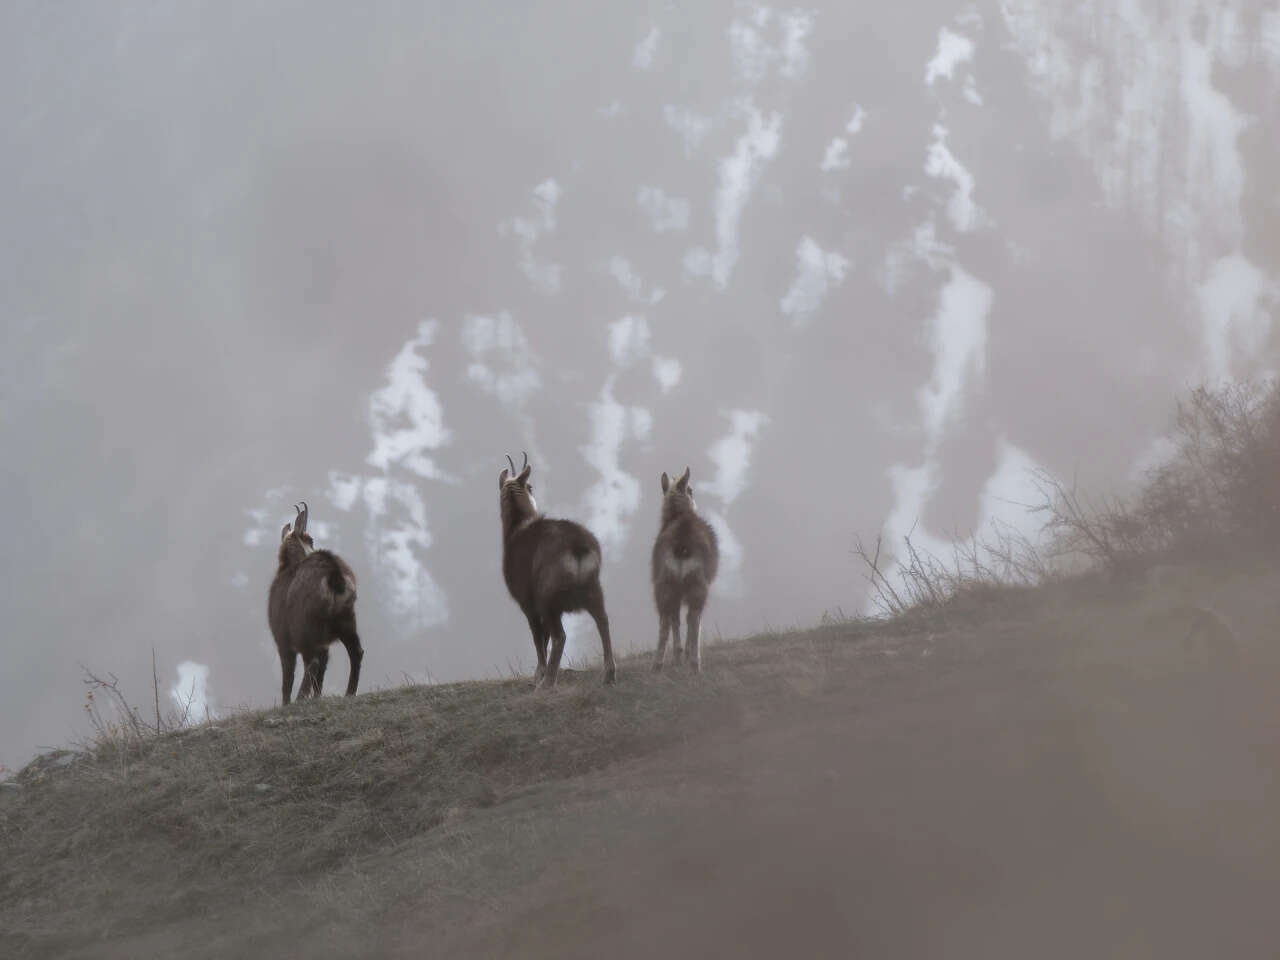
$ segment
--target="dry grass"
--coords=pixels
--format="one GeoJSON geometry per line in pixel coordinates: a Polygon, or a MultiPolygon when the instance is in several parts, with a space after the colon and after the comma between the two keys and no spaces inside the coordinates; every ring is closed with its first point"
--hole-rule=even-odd
{"type": "MultiPolygon", "coordinates": [[[[722,732],[731,737],[803,714],[823,698],[893,704],[931,698],[939,683],[1002,686],[1021,670],[1079,669],[1105,678],[1182,653],[1184,608],[1205,606],[1225,614],[1234,637],[1261,650],[1273,622],[1276,573],[1271,569],[1241,577],[1182,576],[1173,585],[1117,583],[1095,576],[1031,587],[967,585],[943,606],[887,621],[835,620],[811,630],[776,632],[708,648],[701,677],[676,668],[652,675],[645,655],[624,662],[617,688],[602,687],[598,670],[565,673],[558,691],[533,693],[527,680],[408,687],[351,698],[330,697],[147,738],[107,738],[88,751],[47,755],[21,772],[17,789],[0,790],[0,954],[46,954],[139,936],[202,916],[320,897],[329,889],[342,910],[369,917],[395,892],[394,877],[355,883],[369,864],[415,858],[423,840],[462,831],[479,816],[500,824],[528,803],[546,805],[546,787],[722,732]]],[[[531,868],[530,864],[499,863],[492,877],[531,868]]]]}
{"type": "Polygon", "coordinates": [[[0,947],[45,949],[134,932],[227,900],[271,896],[284,885],[334,870],[359,855],[390,847],[538,785],[599,769],[618,760],[641,756],[735,720],[750,701],[776,696],[813,669],[813,636],[848,639],[867,635],[865,625],[845,623],[787,637],[769,636],[713,648],[701,677],[676,668],[653,676],[644,657],[632,659],[617,689],[604,689],[597,671],[566,671],[556,692],[534,694],[527,679],[402,688],[350,698],[329,697],[150,737],[104,737],[88,750],[45,755],[18,774],[18,787],[0,795],[0,947]],[[782,672],[777,669],[784,647],[811,651],[782,672]]]}

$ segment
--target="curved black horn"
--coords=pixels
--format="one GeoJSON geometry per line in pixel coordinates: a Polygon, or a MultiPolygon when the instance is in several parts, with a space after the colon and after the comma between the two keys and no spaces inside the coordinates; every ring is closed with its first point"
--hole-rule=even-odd
{"type": "Polygon", "coordinates": [[[306,531],[309,509],[306,501],[300,501],[302,506],[299,516],[297,530],[300,533],[305,533],[306,531]]]}
{"type": "Polygon", "coordinates": [[[514,464],[509,454],[505,456],[508,461],[510,468],[510,472],[513,477],[517,472],[514,466],[514,464]]]}
{"type": "Polygon", "coordinates": [[[522,450],[523,461],[522,468],[522,472],[528,465],[528,456],[526,452],[522,450]]]}

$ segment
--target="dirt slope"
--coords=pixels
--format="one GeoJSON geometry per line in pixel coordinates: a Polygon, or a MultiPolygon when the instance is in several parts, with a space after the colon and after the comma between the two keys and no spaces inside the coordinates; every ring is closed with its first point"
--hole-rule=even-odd
{"type": "MultiPolygon", "coordinates": [[[[20,919],[28,933],[12,945],[32,954],[95,957],[177,956],[632,957],[652,956],[1245,957],[1274,955],[1280,923],[1272,902],[1280,884],[1280,661],[1274,648],[1275,576],[1255,574],[1133,593],[1079,587],[992,600],[987,608],[912,629],[874,632],[843,626],[712,647],[703,677],[653,676],[632,661],[616,693],[600,691],[589,673],[542,701],[521,688],[478,690],[475,710],[512,710],[503,722],[542,724],[543,751],[555,751],[569,721],[601,731],[576,741],[577,765],[498,767],[482,800],[459,798],[440,817],[405,837],[386,797],[369,803],[393,824],[381,844],[367,839],[308,873],[261,870],[270,883],[242,879],[239,894],[212,883],[200,902],[114,924],[83,913],[58,934],[6,886],[0,920],[20,919]],[[624,736],[629,724],[644,724],[653,734],[624,736]]],[[[340,713],[352,707],[337,701],[317,706],[340,713]]]]}

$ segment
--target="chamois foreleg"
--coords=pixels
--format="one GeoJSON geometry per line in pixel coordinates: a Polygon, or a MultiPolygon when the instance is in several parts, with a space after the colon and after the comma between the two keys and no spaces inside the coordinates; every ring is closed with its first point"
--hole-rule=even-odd
{"type": "Polygon", "coordinates": [[[282,705],[288,705],[291,700],[295,676],[297,657],[296,651],[279,648],[279,653],[282,669],[282,705]]]}
{"type": "Polygon", "coordinates": [[[557,614],[549,618],[544,618],[544,622],[549,629],[550,639],[550,651],[547,665],[544,675],[544,686],[555,687],[557,682],[560,663],[566,642],[566,636],[560,615],[557,614]]]}
{"type": "Polygon", "coordinates": [[[529,614],[527,618],[533,639],[537,658],[537,665],[534,678],[535,689],[546,675],[548,663],[547,658],[548,634],[541,621],[535,614],[529,614]]]}

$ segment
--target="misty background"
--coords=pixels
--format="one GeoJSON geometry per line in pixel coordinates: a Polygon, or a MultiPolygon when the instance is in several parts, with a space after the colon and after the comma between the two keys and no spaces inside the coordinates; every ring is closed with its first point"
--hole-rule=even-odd
{"type": "MultiPolygon", "coordinates": [[[[1280,275],[1280,3],[993,1],[962,5],[916,1],[885,5],[624,4],[8,3],[0,11],[0,524],[4,670],[0,671],[0,763],[11,766],[86,733],[81,665],[115,673],[134,704],[150,704],[153,648],[163,695],[194,692],[198,713],[278,703],[280,667],[264,616],[281,523],[307,498],[318,544],[341,552],[359,575],[365,688],[531,671],[533,643],[501,580],[496,480],[506,453],[530,452],[540,507],[588,523],[604,545],[606,598],[620,652],[653,648],[657,638],[646,569],[659,509],[659,474],[691,468],[700,506],[719,531],[724,563],[703,627],[710,639],[864,609],[864,584],[849,551],[855,535],[914,538],[936,548],[997,518],[1031,530],[1029,467],[1115,493],[1157,459],[1176,395],[1194,382],[1263,375],[1275,369],[1280,275]]],[[[598,638],[575,621],[568,656],[598,662],[598,638]]]]}

